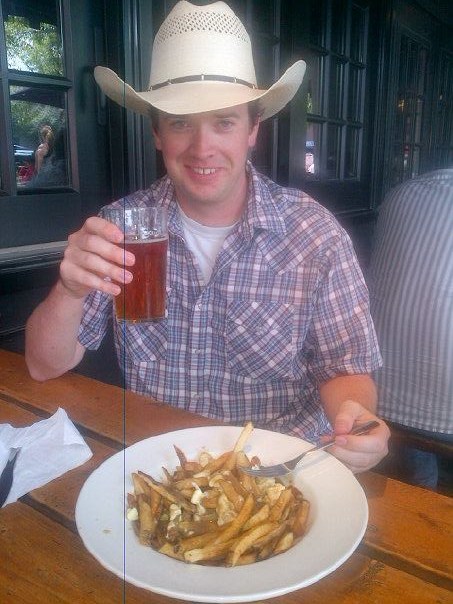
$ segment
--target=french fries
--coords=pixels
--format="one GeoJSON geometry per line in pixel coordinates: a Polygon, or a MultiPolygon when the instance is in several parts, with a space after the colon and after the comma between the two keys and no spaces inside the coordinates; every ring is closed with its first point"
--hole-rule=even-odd
{"type": "Polygon", "coordinates": [[[253,429],[253,425],[249,422],[242,430],[232,450],[215,457],[203,452],[197,460],[188,460],[184,452],[175,445],[175,451],[180,464],[173,473],[163,468],[165,482],[160,482],[140,470],[132,474],[133,492],[127,495],[128,512],[127,516],[133,523],[139,542],[175,559],[190,563],[210,565],[236,566],[253,563],[286,551],[301,539],[306,532],[308,524],[309,503],[300,491],[292,485],[286,485],[277,479],[253,477],[241,471],[241,467],[249,466],[258,460],[249,460],[243,449],[253,429]]]}

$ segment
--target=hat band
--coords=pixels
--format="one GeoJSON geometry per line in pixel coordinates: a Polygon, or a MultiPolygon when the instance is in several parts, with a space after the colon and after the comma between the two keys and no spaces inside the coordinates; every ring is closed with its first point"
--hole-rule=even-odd
{"type": "Polygon", "coordinates": [[[168,85],[196,81],[218,81],[234,83],[241,84],[253,89],[257,88],[257,86],[253,84],[242,79],[230,76],[222,75],[212,75],[198,74],[200,75],[195,75],[180,77],[172,79],[150,86],[149,90],[156,90],[160,88],[164,87],[168,85]]]}

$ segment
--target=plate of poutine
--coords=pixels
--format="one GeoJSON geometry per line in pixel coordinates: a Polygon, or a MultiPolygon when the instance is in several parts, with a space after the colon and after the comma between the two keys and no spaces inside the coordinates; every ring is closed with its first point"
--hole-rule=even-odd
{"type": "Polygon", "coordinates": [[[310,585],[338,568],[354,551],[362,539],[368,520],[368,506],[363,490],[353,474],[335,458],[326,452],[315,453],[287,479],[256,479],[241,471],[241,465],[273,464],[295,456],[311,445],[295,437],[254,428],[249,423],[245,428],[225,426],[184,429],[145,439],[107,459],[89,476],[81,490],[76,507],[76,525],[86,548],[106,568],[123,580],[152,592],[188,601],[216,603],[250,602],[275,597],[310,585]]]}

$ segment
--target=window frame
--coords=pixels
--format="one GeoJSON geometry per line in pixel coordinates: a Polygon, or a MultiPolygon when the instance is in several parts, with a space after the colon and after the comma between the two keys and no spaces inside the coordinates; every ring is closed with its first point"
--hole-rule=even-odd
{"type": "Polygon", "coordinates": [[[307,73],[300,91],[296,96],[291,111],[288,181],[290,185],[303,189],[336,214],[364,215],[372,211],[373,201],[370,193],[371,185],[371,158],[373,131],[373,92],[376,84],[370,74],[375,70],[381,33],[377,16],[381,14],[381,7],[370,0],[350,0],[342,7],[345,13],[343,41],[343,54],[332,49],[332,32],[337,23],[333,23],[332,10],[336,0],[316,0],[315,5],[323,8],[324,14],[315,20],[311,14],[309,1],[292,8],[292,47],[295,55],[302,58],[313,56],[322,57],[319,80],[321,110],[317,113],[308,111],[307,102],[310,74],[307,60],[307,73]],[[331,58],[341,62],[345,71],[341,96],[341,116],[333,118],[328,112],[331,58]],[[305,169],[306,147],[308,124],[324,128],[321,138],[318,175],[308,174],[305,169]],[[365,13],[366,27],[362,34],[362,61],[355,60],[350,51],[352,8],[356,6],[365,13]],[[357,103],[360,113],[359,119],[349,119],[348,106],[350,91],[348,70],[356,67],[361,69],[362,77],[360,97],[357,103]],[[327,172],[327,151],[329,147],[329,137],[327,131],[328,127],[341,129],[338,153],[338,172],[331,178],[327,172]],[[345,171],[347,164],[347,135],[352,128],[359,132],[355,164],[357,168],[357,175],[345,178],[345,171]],[[310,23],[319,28],[315,37],[310,23]]]}
{"type": "Polygon", "coordinates": [[[0,144],[0,208],[4,221],[0,236],[0,249],[7,252],[10,248],[12,257],[16,256],[15,248],[37,245],[42,243],[59,242],[67,238],[67,233],[77,222],[81,213],[80,185],[77,155],[77,145],[74,72],[72,57],[74,51],[71,32],[71,9],[70,0],[60,0],[60,16],[62,43],[63,76],[53,76],[22,71],[8,68],[2,6],[0,4],[0,88],[0,125],[5,134],[0,144]],[[66,96],[66,114],[68,133],[69,168],[71,176],[71,186],[59,187],[54,189],[25,192],[19,192],[16,183],[11,112],[10,107],[10,85],[39,85],[64,91],[66,96]],[[31,222],[34,226],[33,231],[24,227],[31,222]]]}

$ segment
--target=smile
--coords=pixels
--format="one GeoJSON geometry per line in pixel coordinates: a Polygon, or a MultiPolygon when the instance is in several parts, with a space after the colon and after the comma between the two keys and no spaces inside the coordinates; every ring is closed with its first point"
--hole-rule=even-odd
{"type": "Polygon", "coordinates": [[[196,173],[202,175],[208,175],[213,174],[217,171],[216,170],[215,168],[207,168],[197,167],[193,167],[192,170],[196,173]]]}

